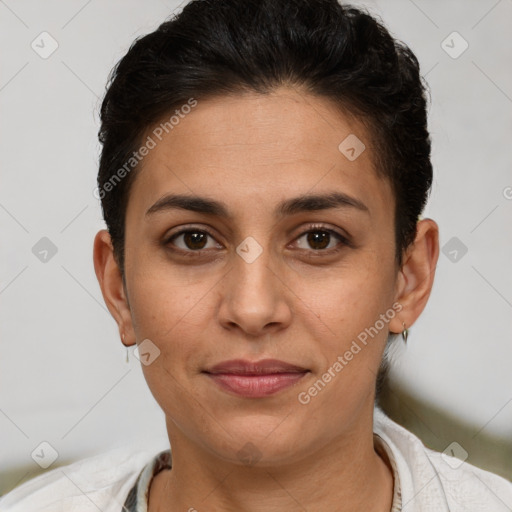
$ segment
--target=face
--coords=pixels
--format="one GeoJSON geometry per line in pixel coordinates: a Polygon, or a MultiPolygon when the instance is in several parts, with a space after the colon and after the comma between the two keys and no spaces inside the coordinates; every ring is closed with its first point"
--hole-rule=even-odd
{"type": "Polygon", "coordinates": [[[246,95],[201,101],[167,133],[145,157],[131,189],[126,215],[125,277],[130,319],[128,329],[138,344],[145,340],[149,364],[142,366],[149,388],[166,415],[170,437],[180,437],[222,459],[237,462],[250,441],[262,462],[272,464],[304,457],[356,432],[373,407],[375,380],[390,327],[389,320],[398,314],[399,272],[395,265],[394,198],[389,183],[377,176],[372,161],[379,159],[362,124],[341,114],[329,101],[283,88],[269,95],[246,95]],[[338,147],[351,133],[367,147],[356,159],[347,157],[338,147]],[[269,359],[281,361],[259,368],[249,364],[269,359]],[[170,195],[204,200],[187,203],[170,195]]]}

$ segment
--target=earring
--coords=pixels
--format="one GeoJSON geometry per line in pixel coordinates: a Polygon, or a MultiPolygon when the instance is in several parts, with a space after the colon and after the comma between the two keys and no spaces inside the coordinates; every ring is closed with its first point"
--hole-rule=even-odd
{"type": "Polygon", "coordinates": [[[407,343],[408,335],[408,329],[406,327],[404,322],[402,322],[403,326],[402,336],[404,343],[407,343]]]}
{"type": "MultiPolygon", "coordinates": [[[[129,363],[129,350],[127,345],[126,348],[126,363],[129,363]]],[[[124,331],[121,335],[122,341],[124,345],[125,340],[125,336],[124,331]]]]}

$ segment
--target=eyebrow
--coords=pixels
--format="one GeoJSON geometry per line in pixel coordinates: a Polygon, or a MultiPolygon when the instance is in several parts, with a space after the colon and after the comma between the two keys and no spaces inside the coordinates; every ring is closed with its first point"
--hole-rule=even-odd
{"type": "MultiPolygon", "coordinates": [[[[276,217],[281,217],[288,216],[302,212],[325,210],[329,209],[352,208],[364,212],[369,213],[369,208],[361,201],[344,193],[338,192],[334,192],[326,194],[308,194],[289,199],[279,203],[275,211],[276,217]]],[[[168,194],[161,198],[148,209],[145,215],[149,216],[156,213],[176,209],[181,209],[226,218],[230,218],[231,216],[227,207],[224,203],[204,197],[190,195],[168,194]]]]}

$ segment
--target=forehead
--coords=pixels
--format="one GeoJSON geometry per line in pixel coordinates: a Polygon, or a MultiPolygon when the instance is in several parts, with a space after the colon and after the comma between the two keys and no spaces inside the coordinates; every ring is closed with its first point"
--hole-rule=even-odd
{"type": "MultiPolygon", "coordinates": [[[[373,209],[385,208],[389,204],[391,192],[388,182],[378,177],[373,166],[375,158],[371,140],[363,124],[356,119],[345,115],[330,101],[288,88],[283,88],[265,95],[254,93],[232,96],[224,96],[198,102],[189,112],[175,117],[173,126],[162,131],[162,124],[156,124],[143,136],[152,138],[155,144],[141,163],[131,190],[128,209],[140,213],[167,193],[214,196],[230,203],[234,209],[247,212],[248,206],[257,201],[278,202],[287,197],[311,193],[323,193],[334,189],[361,199],[373,209]]],[[[161,122],[170,119],[172,113],[161,122]]]]}

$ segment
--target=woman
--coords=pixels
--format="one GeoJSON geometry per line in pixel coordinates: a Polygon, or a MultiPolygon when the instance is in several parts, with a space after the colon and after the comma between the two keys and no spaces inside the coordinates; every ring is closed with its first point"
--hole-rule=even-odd
{"type": "Polygon", "coordinates": [[[432,219],[420,219],[432,182],[425,95],[416,58],[406,46],[394,40],[381,24],[361,10],[340,6],[335,0],[191,1],[180,14],[134,44],[114,70],[101,110],[100,140],[103,144],[97,188],[108,230],[99,231],[94,242],[94,265],[102,293],[126,346],[136,346],[148,386],[164,412],[172,452],[105,455],[57,469],[21,486],[1,501],[2,510],[249,511],[414,511],[511,510],[512,485],[502,478],[432,451],[374,407],[376,391],[386,368],[386,351],[398,334],[407,342],[408,331],[425,308],[433,283],[438,254],[438,226],[432,219]]]}

